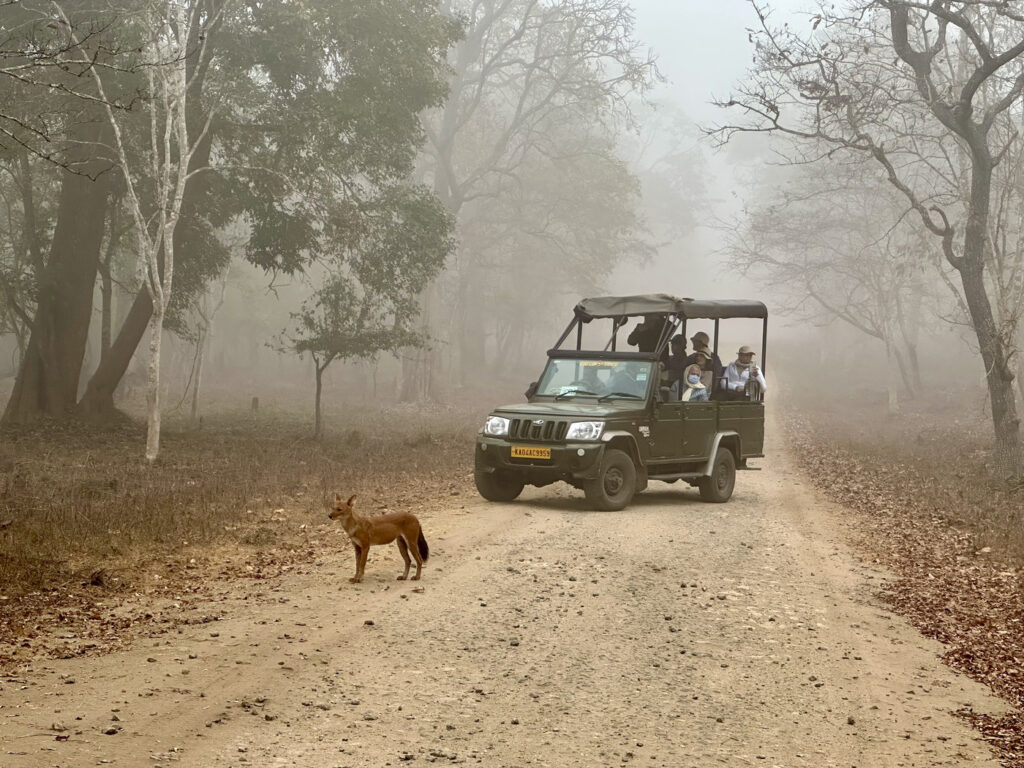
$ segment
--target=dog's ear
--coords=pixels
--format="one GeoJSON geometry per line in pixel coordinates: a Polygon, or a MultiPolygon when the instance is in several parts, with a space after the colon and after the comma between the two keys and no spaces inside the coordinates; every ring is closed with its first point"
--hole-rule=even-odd
{"type": "Polygon", "coordinates": [[[352,504],[355,498],[356,498],[356,494],[354,494],[348,499],[347,503],[346,501],[347,506],[352,506],[352,504]]]}
{"type": "Polygon", "coordinates": [[[335,496],[335,500],[339,502],[341,501],[341,497],[340,494],[336,493],[335,496]]]}

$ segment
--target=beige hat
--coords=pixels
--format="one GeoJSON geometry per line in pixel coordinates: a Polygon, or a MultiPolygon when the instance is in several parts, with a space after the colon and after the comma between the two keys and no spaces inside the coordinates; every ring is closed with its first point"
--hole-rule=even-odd
{"type": "Polygon", "coordinates": [[[694,357],[701,356],[708,360],[712,359],[710,352],[703,350],[696,350],[693,354],[694,357]]]}
{"type": "Polygon", "coordinates": [[[755,354],[753,350],[747,345],[743,345],[738,349],[737,355],[751,354],[755,354]]]}

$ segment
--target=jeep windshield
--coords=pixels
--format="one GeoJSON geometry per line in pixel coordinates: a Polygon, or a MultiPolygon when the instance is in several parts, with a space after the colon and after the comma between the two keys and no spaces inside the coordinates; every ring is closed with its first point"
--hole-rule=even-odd
{"type": "Polygon", "coordinates": [[[633,400],[646,399],[649,383],[654,376],[655,361],[613,360],[595,358],[550,358],[538,384],[535,396],[552,397],[557,400],[570,399],[633,400]]]}

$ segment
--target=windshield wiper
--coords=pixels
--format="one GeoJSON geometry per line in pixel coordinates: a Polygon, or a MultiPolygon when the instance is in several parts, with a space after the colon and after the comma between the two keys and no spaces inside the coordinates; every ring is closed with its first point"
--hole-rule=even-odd
{"type": "Polygon", "coordinates": [[[599,394],[597,393],[586,390],[578,389],[574,389],[555,395],[554,399],[558,400],[564,397],[567,397],[571,395],[585,395],[596,396],[599,394]]]}
{"type": "Polygon", "coordinates": [[[606,394],[598,398],[599,403],[607,398],[614,397],[627,397],[635,399],[644,399],[642,396],[634,394],[634,393],[622,392],[617,391],[606,394]]]}

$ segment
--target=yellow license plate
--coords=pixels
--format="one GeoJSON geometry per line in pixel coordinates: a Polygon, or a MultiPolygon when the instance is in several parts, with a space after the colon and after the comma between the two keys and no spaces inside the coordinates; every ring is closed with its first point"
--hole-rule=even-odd
{"type": "Polygon", "coordinates": [[[512,446],[511,451],[511,458],[518,458],[551,460],[551,449],[547,447],[521,446],[512,446]]]}

